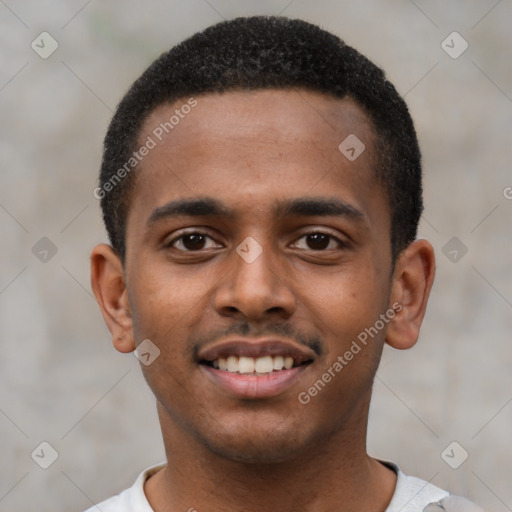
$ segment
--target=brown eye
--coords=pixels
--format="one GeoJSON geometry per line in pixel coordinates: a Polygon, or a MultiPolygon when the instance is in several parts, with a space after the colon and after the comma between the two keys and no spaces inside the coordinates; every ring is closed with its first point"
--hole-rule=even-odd
{"type": "Polygon", "coordinates": [[[183,246],[188,250],[198,250],[202,249],[205,243],[205,235],[197,233],[185,235],[182,238],[183,246]]]}
{"type": "Polygon", "coordinates": [[[209,249],[219,247],[212,238],[205,233],[197,232],[189,232],[181,235],[173,239],[167,246],[185,252],[199,251],[205,249],[209,249]]]}
{"type": "Polygon", "coordinates": [[[307,244],[311,249],[316,250],[321,250],[326,249],[329,245],[330,240],[331,236],[321,233],[315,233],[306,236],[307,244]]]}
{"type": "Polygon", "coordinates": [[[321,251],[329,249],[344,247],[344,244],[334,236],[326,233],[318,232],[313,232],[303,235],[295,244],[295,246],[301,249],[312,250],[317,251],[321,251]]]}

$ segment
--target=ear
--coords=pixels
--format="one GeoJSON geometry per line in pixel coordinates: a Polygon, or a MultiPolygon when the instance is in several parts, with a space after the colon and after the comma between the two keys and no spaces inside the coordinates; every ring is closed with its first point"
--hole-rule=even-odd
{"type": "Polygon", "coordinates": [[[108,328],[112,336],[112,343],[117,350],[124,353],[130,352],[135,349],[135,344],[132,327],[132,317],[126,288],[122,262],[113,248],[105,244],[98,244],[91,253],[91,285],[108,328]]]}
{"type": "Polygon", "coordinates": [[[395,317],[389,322],[386,334],[386,342],[395,349],[407,349],[413,346],[418,339],[420,327],[424,317],[428,300],[434,279],[435,273],[435,258],[433,246],[426,240],[417,240],[412,243],[398,256],[394,271],[390,297],[390,308],[395,310],[395,317]]]}

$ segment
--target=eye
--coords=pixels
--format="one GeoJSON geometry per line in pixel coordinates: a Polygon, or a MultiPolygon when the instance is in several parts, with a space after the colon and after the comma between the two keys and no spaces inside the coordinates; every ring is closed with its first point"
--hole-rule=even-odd
{"type": "Polygon", "coordinates": [[[185,233],[175,238],[165,245],[166,247],[170,247],[187,252],[197,251],[219,247],[220,245],[215,242],[210,236],[205,233],[197,231],[185,233]]]}
{"type": "Polygon", "coordinates": [[[295,245],[297,247],[301,249],[320,251],[342,247],[347,246],[342,241],[330,234],[321,232],[312,232],[306,234],[299,238],[295,245]],[[299,240],[304,240],[304,243],[300,244],[299,240]]]}

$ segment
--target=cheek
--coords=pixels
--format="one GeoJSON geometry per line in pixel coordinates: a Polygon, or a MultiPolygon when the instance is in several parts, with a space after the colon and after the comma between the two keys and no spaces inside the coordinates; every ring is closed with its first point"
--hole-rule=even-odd
{"type": "Polygon", "coordinates": [[[141,369],[146,380],[158,400],[163,403],[172,403],[175,409],[187,407],[186,395],[182,392],[183,388],[190,389],[190,380],[193,376],[193,357],[187,342],[188,337],[193,327],[199,320],[204,303],[205,289],[184,273],[170,269],[168,264],[152,264],[138,265],[142,269],[135,273],[129,287],[133,316],[133,330],[137,344],[147,338],[158,347],[158,356],[148,365],[141,364],[141,369]]]}
{"type": "Polygon", "coordinates": [[[134,278],[130,281],[129,294],[133,317],[133,327],[136,337],[161,339],[170,334],[170,330],[176,331],[193,321],[207,295],[208,285],[201,279],[197,279],[178,269],[171,270],[168,264],[146,264],[139,265],[140,270],[133,273],[134,278]]]}
{"type": "Polygon", "coordinates": [[[336,332],[366,327],[369,322],[373,323],[386,306],[389,289],[389,284],[384,278],[384,273],[369,262],[362,261],[350,265],[350,268],[340,270],[308,281],[302,294],[306,304],[311,305],[311,309],[320,313],[324,321],[336,332]]]}
{"type": "Polygon", "coordinates": [[[385,328],[374,329],[377,321],[381,327],[380,315],[386,311],[389,286],[373,266],[362,265],[358,271],[338,275],[324,282],[323,290],[310,297],[319,306],[316,310],[316,324],[325,337],[327,351],[321,365],[311,384],[310,391],[318,396],[318,407],[325,408],[326,414],[332,411],[332,403],[353,404],[355,399],[370,389],[381,355],[385,334],[385,328]],[[322,385],[318,385],[318,379],[327,383],[324,394],[322,385]]]}

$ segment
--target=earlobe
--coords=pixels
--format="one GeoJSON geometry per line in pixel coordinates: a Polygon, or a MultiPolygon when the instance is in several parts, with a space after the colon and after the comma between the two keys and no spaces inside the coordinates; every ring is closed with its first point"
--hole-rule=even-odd
{"type": "Polygon", "coordinates": [[[124,353],[133,351],[135,347],[132,326],[132,320],[125,282],[122,262],[114,250],[108,244],[98,244],[91,253],[91,285],[108,328],[112,336],[112,343],[117,350],[124,353]]]}
{"type": "Polygon", "coordinates": [[[435,276],[435,257],[432,245],[426,240],[416,240],[407,247],[397,258],[390,297],[390,307],[394,307],[396,314],[389,324],[386,333],[386,342],[395,349],[406,349],[412,347],[417,341],[420,329],[426,310],[428,300],[435,276]]]}

